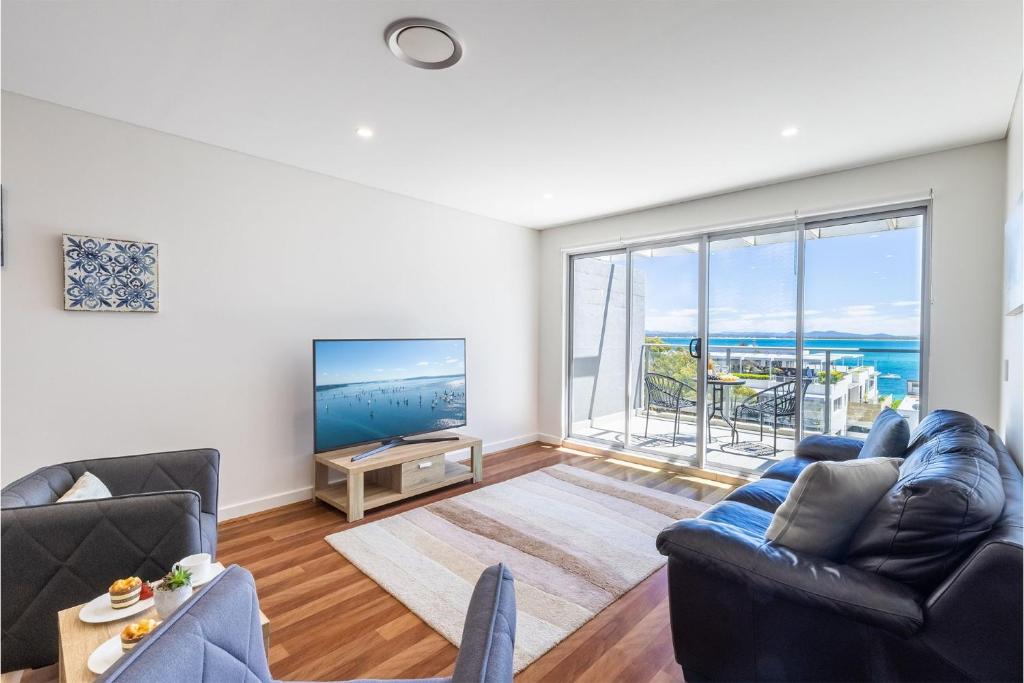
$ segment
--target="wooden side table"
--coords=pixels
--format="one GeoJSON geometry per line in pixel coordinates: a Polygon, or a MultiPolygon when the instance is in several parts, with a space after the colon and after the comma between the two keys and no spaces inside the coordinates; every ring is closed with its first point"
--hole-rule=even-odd
{"type": "Polygon", "coordinates": [[[362,518],[366,510],[464,481],[478,482],[483,480],[482,439],[451,433],[439,433],[435,436],[459,436],[458,441],[452,441],[403,445],[352,463],[352,457],[374,447],[367,444],[314,455],[314,500],[319,499],[346,513],[347,520],[351,522],[362,518]],[[445,453],[471,448],[471,466],[445,460],[445,453]],[[329,483],[331,470],[344,474],[346,480],[336,483],[329,483]]]}
{"type": "MultiPolygon", "coordinates": [[[[159,619],[155,607],[113,622],[97,623],[85,623],[77,617],[84,605],[79,605],[58,612],[59,642],[59,656],[58,667],[60,683],[90,683],[98,677],[87,668],[88,659],[95,649],[105,641],[119,634],[127,624],[148,618],[159,619]]],[[[269,658],[270,634],[270,621],[261,610],[260,619],[263,632],[264,645],[269,658]]],[[[223,570],[223,565],[215,562],[212,567],[223,570]]]]}

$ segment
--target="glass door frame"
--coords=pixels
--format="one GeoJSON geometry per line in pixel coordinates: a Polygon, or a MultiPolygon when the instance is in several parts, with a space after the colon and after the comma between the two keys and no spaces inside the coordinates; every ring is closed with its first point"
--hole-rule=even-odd
{"type": "MultiPolygon", "coordinates": [[[[623,443],[622,449],[658,459],[666,459],[664,454],[631,446],[630,412],[635,396],[634,382],[629,381],[634,352],[629,342],[633,313],[632,284],[633,252],[698,243],[698,334],[702,352],[697,367],[697,410],[706,410],[707,386],[707,359],[710,353],[708,321],[710,242],[730,238],[786,232],[795,232],[794,274],[796,278],[795,353],[798,372],[802,372],[804,361],[804,303],[806,244],[806,231],[832,225],[915,215],[922,215],[920,336],[919,364],[920,382],[919,415],[922,419],[928,412],[931,286],[932,198],[926,198],[875,206],[802,215],[795,211],[792,217],[719,229],[709,228],[669,238],[638,239],[607,248],[567,250],[566,330],[565,413],[567,438],[573,438],[616,449],[614,445],[572,433],[573,272],[575,259],[611,255],[626,255],[626,335],[623,443]]],[[[707,466],[706,420],[696,419],[697,449],[692,465],[700,469],[749,476],[749,472],[720,465],[707,466]]],[[[802,383],[797,381],[795,389],[794,443],[802,439],[804,396],[802,383]]]]}
{"type": "MultiPolygon", "coordinates": [[[[614,444],[610,444],[602,440],[584,436],[572,435],[573,418],[573,401],[572,390],[573,386],[574,344],[573,334],[575,271],[575,261],[579,259],[622,255],[626,257],[627,269],[626,277],[627,283],[627,316],[626,333],[628,338],[630,317],[632,313],[630,285],[631,271],[626,247],[613,247],[588,251],[581,251],[568,254],[567,265],[566,313],[565,317],[566,333],[566,363],[564,380],[565,384],[565,418],[566,422],[565,433],[567,437],[579,439],[605,447],[615,448],[614,444]]],[[[623,449],[628,449],[628,412],[624,417],[624,426],[623,449]]],[[[629,354],[627,344],[627,370],[629,354]]]]}
{"type": "MultiPolygon", "coordinates": [[[[794,321],[796,339],[794,357],[798,373],[802,373],[804,340],[803,321],[803,291],[804,229],[801,221],[795,216],[783,221],[778,221],[768,224],[716,231],[706,234],[708,246],[704,264],[704,286],[706,298],[702,302],[705,320],[702,343],[706,358],[710,358],[709,320],[710,267],[711,243],[730,239],[752,237],[783,233],[794,233],[793,256],[793,274],[796,284],[795,312],[794,321]]],[[[803,382],[796,381],[794,387],[795,392],[794,443],[802,439],[803,405],[803,382]]],[[[744,476],[749,476],[751,471],[718,463],[707,463],[707,443],[702,443],[700,450],[700,468],[744,476]]],[[[704,366],[706,371],[706,360],[704,366]]]]}
{"type": "MultiPolygon", "coordinates": [[[[628,381],[634,363],[633,350],[628,338],[633,322],[632,294],[633,272],[633,254],[638,251],[646,251],[691,245],[697,245],[698,267],[697,284],[698,336],[701,346],[701,361],[705,356],[707,347],[706,320],[708,234],[704,233],[669,239],[630,244],[626,246],[627,278],[626,296],[629,303],[628,311],[626,355],[626,376],[628,381]]],[[[624,445],[626,450],[631,450],[660,459],[677,460],[655,451],[632,445],[631,418],[635,397],[636,382],[626,381],[624,445]]],[[[692,459],[684,457],[678,459],[699,468],[704,469],[704,442],[706,421],[700,418],[700,408],[695,421],[696,441],[695,455],[692,459]]],[[[696,379],[697,405],[704,406],[706,398],[706,363],[698,362],[696,379]]]]}
{"type": "Polygon", "coordinates": [[[929,412],[930,311],[932,303],[931,288],[932,240],[932,198],[925,200],[901,202],[860,210],[837,211],[798,219],[801,229],[801,265],[804,260],[803,248],[805,231],[846,224],[918,215],[922,216],[920,309],[919,318],[919,419],[923,419],[929,412]]]}

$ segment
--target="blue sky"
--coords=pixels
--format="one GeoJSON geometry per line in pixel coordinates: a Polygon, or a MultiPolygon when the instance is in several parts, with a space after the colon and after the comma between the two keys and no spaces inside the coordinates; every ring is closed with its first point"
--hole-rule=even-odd
{"type": "MultiPolygon", "coordinates": [[[[808,332],[831,330],[861,334],[881,333],[916,336],[919,332],[920,298],[920,232],[918,228],[806,240],[805,328],[808,332]]],[[[714,243],[710,257],[709,326],[711,334],[764,332],[782,333],[794,330],[796,304],[795,241],[756,246],[724,249],[714,243]]],[[[697,325],[697,254],[674,248],[672,255],[638,258],[633,266],[646,275],[646,330],[693,332],[697,325]]]]}
{"type": "Polygon", "coordinates": [[[335,342],[317,342],[315,347],[316,361],[316,385],[399,379],[413,377],[465,374],[464,340],[356,340],[335,342]]]}

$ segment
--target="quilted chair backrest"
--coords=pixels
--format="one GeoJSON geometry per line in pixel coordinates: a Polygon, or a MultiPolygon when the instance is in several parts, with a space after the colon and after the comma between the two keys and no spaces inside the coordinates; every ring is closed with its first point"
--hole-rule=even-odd
{"type": "Polygon", "coordinates": [[[108,488],[114,496],[151,492],[178,490],[194,490],[200,493],[203,512],[216,513],[217,507],[219,452],[215,449],[205,448],[168,452],[101,458],[65,463],[67,468],[76,481],[86,470],[97,476],[108,488]]]}
{"type": "Polygon", "coordinates": [[[251,574],[237,565],[233,565],[202,589],[130,652],[99,678],[96,682],[151,683],[158,681],[232,681],[250,683],[271,683],[271,678],[265,653],[256,590],[251,574]]]}
{"type": "Polygon", "coordinates": [[[0,498],[0,508],[14,508],[50,504],[54,502],[71,488],[76,479],[67,466],[63,465],[58,465],[41,468],[30,474],[15,481],[3,488],[0,498]]]}

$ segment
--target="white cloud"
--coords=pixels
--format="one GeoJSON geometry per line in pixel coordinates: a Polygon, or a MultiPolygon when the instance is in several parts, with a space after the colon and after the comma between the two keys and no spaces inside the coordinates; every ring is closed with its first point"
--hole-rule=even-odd
{"type": "Polygon", "coordinates": [[[417,366],[428,366],[430,363],[427,361],[422,361],[417,363],[417,366]]]}
{"type": "Polygon", "coordinates": [[[859,305],[852,305],[844,307],[842,310],[843,315],[850,317],[863,317],[875,315],[876,307],[872,304],[861,304],[859,305]]]}
{"type": "Polygon", "coordinates": [[[694,332],[697,328],[697,308],[683,308],[665,311],[655,310],[650,310],[645,313],[644,328],[648,330],[670,332],[694,332]]]}
{"type": "Polygon", "coordinates": [[[805,323],[807,331],[825,331],[832,330],[866,335],[882,333],[906,336],[917,336],[920,332],[920,319],[916,314],[902,315],[872,314],[855,316],[831,315],[809,316],[805,323]]]}
{"type": "Polygon", "coordinates": [[[451,357],[447,357],[444,362],[447,364],[458,363],[459,361],[458,359],[451,357]]]}
{"type": "Polygon", "coordinates": [[[378,368],[374,370],[376,371],[375,372],[381,373],[379,372],[384,372],[384,369],[382,368],[378,368]]]}
{"type": "Polygon", "coordinates": [[[898,301],[889,302],[889,305],[897,307],[920,307],[920,300],[900,300],[898,301]]]}

